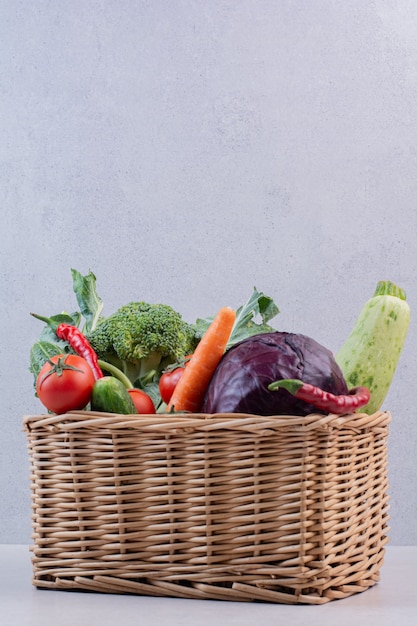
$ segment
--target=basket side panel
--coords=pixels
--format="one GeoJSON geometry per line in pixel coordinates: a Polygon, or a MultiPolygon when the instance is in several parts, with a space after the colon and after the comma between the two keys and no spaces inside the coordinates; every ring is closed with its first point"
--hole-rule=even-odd
{"type": "MultiPolygon", "coordinates": [[[[323,588],[329,596],[333,597],[331,588],[336,589],[356,585],[366,588],[379,580],[379,571],[383,561],[384,547],[388,540],[388,482],[387,449],[388,428],[384,427],[357,432],[347,429],[336,433],[323,444],[321,468],[325,475],[325,483],[322,492],[323,502],[316,512],[317,527],[322,530],[322,543],[318,544],[315,551],[320,562],[328,568],[329,578],[323,588]]],[[[336,590],[334,597],[338,597],[336,590]]]]}

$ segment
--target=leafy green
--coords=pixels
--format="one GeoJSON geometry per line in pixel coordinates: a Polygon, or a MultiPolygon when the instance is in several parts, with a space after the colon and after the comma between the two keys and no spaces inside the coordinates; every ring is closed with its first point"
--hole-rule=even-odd
{"type": "Polygon", "coordinates": [[[30,364],[29,371],[33,374],[36,379],[44,363],[53,356],[67,352],[73,352],[65,342],[50,342],[38,340],[32,347],[30,353],[30,364]]]}
{"type": "MultiPolygon", "coordinates": [[[[30,362],[29,371],[34,374],[35,380],[45,362],[54,355],[65,353],[75,353],[66,341],[58,338],[53,330],[46,324],[45,324],[37,341],[32,346],[30,352],[30,362]]],[[[77,326],[81,317],[79,313],[70,314],[64,313],[63,314],[53,315],[50,319],[57,322],[71,324],[77,326]]]]}
{"type": "MultiPolygon", "coordinates": [[[[72,269],[73,288],[80,310],[70,314],[65,312],[50,316],[51,321],[62,323],[70,324],[76,327],[80,327],[84,319],[84,325],[83,332],[94,328],[97,324],[103,308],[103,303],[96,290],[96,277],[91,271],[84,277],[76,270],[72,269]]],[[[65,353],[75,353],[67,342],[59,339],[52,328],[45,324],[38,339],[31,348],[30,353],[30,363],[29,370],[34,376],[35,380],[43,364],[53,355],[65,353]]]]}
{"type": "MultiPolygon", "coordinates": [[[[236,318],[228,344],[227,349],[238,342],[246,338],[260,333],[273,332],[275,329],[268,323],[279,313],[279,309],[272,298],[259,291],[254,287],[252,294],[246,302],[236,310],[236,318]]],[[[196,319],[197,336],[201,338],[214,318],[213,316],[202,319],[196,319]]]]}
{"type": "Polygon", "coordinates": [[[99,321],[101,313],[103,309],[103,303],[96,290],[96,277],[91,271],[85,276],[75,269],[71,269],[73,281],[73,288],[81,313],[86,320],[83,332],[87,334],[95,329],[99,321]]]}

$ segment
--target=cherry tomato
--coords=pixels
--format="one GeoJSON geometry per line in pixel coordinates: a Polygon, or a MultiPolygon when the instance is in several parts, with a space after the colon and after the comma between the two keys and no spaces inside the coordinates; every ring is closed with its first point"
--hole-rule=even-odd
{"type": "Polygon", "coordinates": [[[129,393],[138,413],[141,414],[155,414],[155,407],[151,397],[142,390],[134,388],[128,390],[128,394],[129,393]]]}
{"type": "Polygon", "coordinates": [[[36,379],[36,391],[39,399],[48,410],[59,414],[72,410],[84,409],[90,400],[93,387],[95,383],[95,378],[91,368],[85,359],[77,355],[66,355],[62,354],[51,357],[42,367],[36,379]]]}
{"type": "Polygon", "coordinates": [[[184,371],[184,367],[181,366],[171,371],[167,371],[162,374],[159,380],[159,389],[163,402],[168,404],[170,400],[174,390],[184,371]]]}

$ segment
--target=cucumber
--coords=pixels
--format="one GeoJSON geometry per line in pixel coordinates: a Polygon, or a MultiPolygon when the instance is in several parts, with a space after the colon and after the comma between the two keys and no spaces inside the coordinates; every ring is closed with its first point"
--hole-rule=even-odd
{"type": "Polygon", "coordinates": [[[404,290],[389,281],[379,281],[373,297],[365,303],[349,336],[336,355],[336,361],[341,369],[349,388],[364,386],[370,390],[371,398],[369,403],[361,410],[370,415],[380,409],[389,390],[405,341],[408,329],[410,317],[410,310],[404,290]]]}
{"type": "Polygon", "coordinates": [[[96,381],[92,390],[91,403],[91,410],[96,411],[123,414],[136,414],[137,410],[124,384],[119,380],[112,376],[104,376],[96,381]]]}

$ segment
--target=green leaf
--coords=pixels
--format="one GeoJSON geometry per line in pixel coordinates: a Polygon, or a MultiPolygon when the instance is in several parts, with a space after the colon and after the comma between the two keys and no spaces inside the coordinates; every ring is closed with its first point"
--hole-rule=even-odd
{"type": "Polygon", "coordinates": [[[29,371],[34,374],[35,380],[45,362],[53,356],[65,353],[71,353],[72,351],[66,342],[58,340],[56,342],[52,341],[38,340],[32,347],[30,353],[30,364],[29,371]]]}
{"type": "MultiPolygon", "coordinates": [[[[70,353],[74,353],[67,341],[59,339],[53,329],[45,322],[38,339],[32,346],[30,352],[30,361],[29,370],[34,376],[34,384],[36,384],[36,379],[40,370],[46,361],[54,355],[70,353]]],[[[50,317],[49,320],[59,323],[64,323],[78,326],[82,315],[78,312],[72,314],[62,313],[50,317]]]]}
{"type": "Polygon", "coordinates": [[[78,271],[73,269],[71,270],[73,281],[73,288],[81,312],[86,321],[85,326],[83,330],[84,334],[87,334],[95,329],[100,318],[103,307],[103,303],[96,290],[96,276],[90,271],[85,277],[78,271]]]}
{"type": "MultiPolygon", "coordinates": [[[[237,342],[254,335],[269,332],[277,330],[268,324],[280,311],[272,298],[258,291],[255,286],[252,293],[247,302],[236,310],[236,320],[226,349],[228,349],[237,342]]],[[[201,338],[215,317],[211,316],[203,319],[197,319],[195,324],[197,336],[201,338]]]]}

